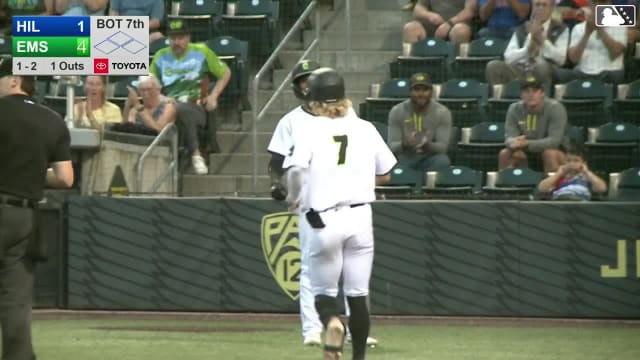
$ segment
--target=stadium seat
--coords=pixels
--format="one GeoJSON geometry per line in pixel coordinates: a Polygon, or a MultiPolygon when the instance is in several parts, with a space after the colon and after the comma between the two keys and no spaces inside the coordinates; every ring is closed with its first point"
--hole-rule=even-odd
{"type": "Polygon", "coordinates": [[[470,130],[469,142],[459,142],[457,145],[456,164],[464,165],[484,172],[495,171],[498,166],[498,154],[505,145],[504,122],[483,122],[473,126],[470,130]]]}
{"type": "MultiPolygon", "coordinates": [[[[494,85],[492,88],[492,96],[488,100],[487,112],[489,120],[495,122],[504,122],[506,119],[506,114],[509,107],[512,103],[520,100],[521,82],[518,78],[505,84],[494,85]]],[[[545,83],[544,87],[546,96],[551,96],[551,86],[545,83]]]]}
{"type": "Polygon", "coordinates": [[[222,99],[238,99],[242,100],[245,108],[249,108],[248,101],[248,43],[230,36],[221,36],[207,41],[207,45],[211,49],[229,66],[231,73],[231,77],[227,86],[222,94],[222,99]]]}
{"type": "Polygon", "coordinates": [[[609,173],[622,171],[624,169],[638,165],[638,127],[628,123],[608,123],[599,127],[594,142],[585,142],[586,158],[587,162],[591,170],[606,178],[609,173]]]}
{"type": "Polygon", "coordinates": [[[137,77],[128,76],[126,77],[114,77],[110,78],[108,96],[107,100],[117,105],[122,109],[123,109],[129,93],[129,87],[137,88],[137,77]]]}
{"type": "Polygon", "coordinates": [[[199,0],[180,0],[180,9],[178,15],[167,15],[167,20],[179,19],[183,20],[187,25],[190,30],[192,42],[203,42],[214,37],[220,33],[219,26],[220,17],[223,12],[223,1],[217,0],[209,0],[205,1],[199,0]]]}
{"type": "Polygon", "coordinates": [[[235,14],[222,14],[222,33],[225,35],[249,42],[251,60],[252,58],[259,62],[269,56],[274,49],[276,34],[279,9],[279,2],[270,0],[238,0],[236,4],[235,14]]]}
{"type": "Polygon", "coordinates": [[[481,191],[483,173],[464,166],[451,166],[447,169],[436,172],[431,172],[427,173],[427,185],[421,189],[430,198],[445,198],[468,199],[472,198],[481,191]]]}
{"type": "Polygon", "coordinates": [[[455,50],[452,44],[444,40],[435,38],[428,38],[412,44],[408,56],[399,56],[395,61],[390,64],[390,73],[392,78],[408,78],[415,73],[422,72],[428,73],[434,83],[442,83],[449,78],[449,64],[454,56],[455,50]]]}
{"type": "Polygon", "coordinates": [[[409,79],[393,79],[387,80],[380,84],[380,89],[377,94],[373,93],[372,96],[366,98],[366,105],[363,109],[365,113],[361,113],[361,117],[373,122],[382,122],[387,123],[390,110],[397,104],[409,98],[410,92],[409,79]]]}
{"type": "Polygon", "coordinates": [[[555,84],[555,95],[556,99],[562,102],[567,110],[568,120],[569,124],[576,126],[581,126],[586,128],[599,126],[609,121],[610,115],[606,104],[612,100],[613,88],[609,85],[605,84],[601,81],[596,79],[590,80],[574,80],[565,84],[555,84]]]}
{"type": "Polygon", "coordinates": [[[376,128],[379,133],[385,142],[386,144],[388,137],[388,125],[387,123],[379,122],[372,122],[372,123],[376,128]]]}
{"type": "MultiPolygon", "coordinates": [[[[529,168],[509,168],[499,171],[496,175],[495,182],[495,186],[487,186],[483,187],[484,192],[491,198],[498,199],[502,198],[523,200],[532,199],[533,195],[537,192],[537,187],[543,177],[542,173],[533,170],[529,168]]],[[[487,174],[487,183],[490,183],[489,174],[487,174]]]]}
{"type": "MultiPolygon", "coordinates": [[[[59,114],[64,118],[66,114],[66,91],[67,85],[62,84],[58,81],[55,80],[49,83],[49,90],[42,100],[43,104],[47,106],[59,114]]],[[[80,85],[74,87],[74,97],[84,97],[84,77],[80,85]]]]}
{"type": "Polygon", "coordinates": [[[410,197],[415,193],[417,185],[422,183],[421,178],[426,175],[409,167],[399,164],[391,171],[391,179],[389,183],[383,186],[376,186],[376,193],[383,198],[405,198],[410,197]]]}
{"type": "Polygon", "coordinates": [[[487,85],[476,80],[472,79],[450,79],[441,85],[437,101],[444,105],[451,111],[453,119],[453,125],[460,127],[468,127],[486,120],[486,116],[483,105],[486,101],[487,97],[487,85]]]}
{"type": "Polygon", "coordinates": [[[468,44],[467,51],[463,50],[467,44],[461,44],[461,55],[457,57],[454,64],[455,76],[459,78],[465,78],[474,79],[481,82],[485,82],[485,69],[488,62],[492,60],[498,60],[502,58],[508,42],[505,40],[494,38],[480,38],[474,40],[468,44]]]}
{"type": "Polygon", "coordinates": [[[610,186],[610,200],[621,201],[640,201],[640,166],[626,169],[618,174],[618,181],[617,186],[610,186]]]}
{"type": "Polygon", "coordinates": [[[567,130],[568,135],[570,144],[579,145],[583,145],[585,141],[585,130],[583,127],[575,126],[569,126],[567,130]]]}
{"type": "Polygon", "coordinates": [[[150,65],[156,52],[163,48],[168,47],[169,45],[169,39],[168,37],[164,37],[160,39],[158,39],[150,43],[149,48],[149,57],[150,59],[149,63],[150,65]]]}
{"type": "Polygon", "coordinates": [[[640,117],[637,115],[640,114],[640,80],[636,80],[628,84],[620,84],[617,88],[617,98],[613,100],[613,113],[615,121],[628,122],[636,125],[640,125],[640,117]]]}

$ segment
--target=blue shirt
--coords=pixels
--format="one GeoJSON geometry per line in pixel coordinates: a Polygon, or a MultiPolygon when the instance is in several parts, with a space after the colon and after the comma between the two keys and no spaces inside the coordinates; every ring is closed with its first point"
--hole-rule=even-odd
{"type": "MultiPolygon", "coordinates": [[[[518,26],[524,22],[524,19],[520,19],[513,10],[508,4],[507,0],[495,0],[495,5],[492,11],[492,13],[488,21],[488,28],[493,29],[497,28],[500,29],[510,29],[518,26]]],[[[518,0],[522,4],[530,4],[530,0],[518,0]]],[[[479,0],[479,6],[483,6],[488,0],[479,0]]]]}

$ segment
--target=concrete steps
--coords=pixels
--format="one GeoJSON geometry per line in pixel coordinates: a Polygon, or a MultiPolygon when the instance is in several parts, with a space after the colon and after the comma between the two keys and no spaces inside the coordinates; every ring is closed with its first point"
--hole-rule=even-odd
{"type": "MultiPolygon", "coordinates": [[[[322,50],[321,48],[319,61],[322,65],[333,67],[341,71],[347,71],[356,69],[359,71],[367,72],[371,71],[380,72],[388,72],[388,64],[401,54],[401,50],[352,50],[348,60],[346,51],[342,50],[322,50]]],[[[282,66],[286,69],[291,69],[297,62],[303,52],[296,50],[283,50],[279,57],[282,66]]]]}
{"type": "MultiPolygon", "coordinates": [[[[209,154],[209,175],[251,175],[253,172],[253,158],[252,154],[246,153],[219,153],[217,154],[209,154]]],[[[258,174],[263,175],[268,175],[268,163],[271,156],[267,153],[265,148],[263,152],[258,154],[258,174]]]]}
{"type": "MultiPolygon", "coordinates": [[[[220,131],[217,134],[217,139],[222,153],[252,153],[253,149],[253,137],[252,133],[247,131],[245,132],[236,131],[232,132],[220,131]]],[[[267,132],[258,132],[257,136],[259,152],[265,152],[272,135],[271,131],[267,132]]]]}
{"type": "MultiPolygon", "coordinates": [[[[394,50],[400,53],[402,49],[402,38],[401,27],[398,27],[397,31],[363,30],[352,31],[351,44],[352,50],[394,50]]],[[[327,31],[322,34],[320,45],[320,50],[346,50],[347,37],[344,31],[327,31]]],[[[308,47],[315,37],[315,32],[311,31],[304,31],[304,48],[308,47]]]]}

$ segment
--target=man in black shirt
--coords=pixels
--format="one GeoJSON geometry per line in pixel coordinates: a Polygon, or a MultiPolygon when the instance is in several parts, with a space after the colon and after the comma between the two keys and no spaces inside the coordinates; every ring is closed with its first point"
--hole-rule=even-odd
{"type": "Polygon", "coordinates": [[[35,260],[27,251],[29,242],[34,240],[33,231],[35,225],[34,212],[37,202],[42,198],[45,185],[61,188],[70,187],[73,182],[73,171],[70,154],[70,134],[62,118],[51,110],[35,103],[31,97],[36,86],[33,77],[12,75],[12,59],[2,58],[0,62],[0,113],[2,117],[0,124],[0,317],[2,328],[2,358],[14,360],[35,360],[31,337],[31,313],[35,260]]]}

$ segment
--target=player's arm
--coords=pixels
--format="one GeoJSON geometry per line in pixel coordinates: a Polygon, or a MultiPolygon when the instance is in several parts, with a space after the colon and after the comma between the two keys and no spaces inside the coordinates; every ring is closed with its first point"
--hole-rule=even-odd
{"type": "Polygon", "coordinates": [[[550,41],[549,39],[545,39],[544,45],[542,48],[542,54],[544,58],[552,61],[557,65],[562,66],[566,61],[566,57],[569,40],[569,29],[565,28],[561,34],[556,40],[555,44],[550,41]]]}
{"type": "Polygon", "coordinates": [[[451,135],[452,125],[452,117],[451,113],[447,108],[443,113],[439,114],[440,120],[437,124],[436,128],[434,132],[434,141],[426,143],[426,152],[430,153],[441,154],[446,154],[448,150],[451,135]]]}
{"type": "Polygon", "coordinates": [[[161,26],[162,19],[163,19],[165,14],[164,11],[164,1],[154,1],[152,6],[151,13],[149,16],[149,30],[158,30],[161,26]]]}

